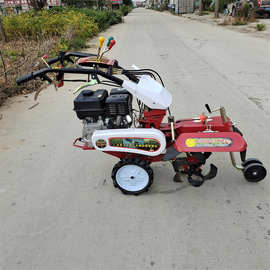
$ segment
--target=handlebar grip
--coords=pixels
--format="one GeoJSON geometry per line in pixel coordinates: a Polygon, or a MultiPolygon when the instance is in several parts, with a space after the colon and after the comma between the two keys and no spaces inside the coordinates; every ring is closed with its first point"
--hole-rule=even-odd
{"type": "Polygon", "coordinates": [[[35,79],[37,77],[41,77],[47,73],[49,69],[50,68],[45,68],[40,70],[39,70],[23,76],[17,79],[16,82],[19,85],[28,81],[35,79]]]}
{"type": "Polygon", "coordinates": [[[35,78],[34,77],[33,72],[32,73],[25,75],[21,77],[16,80],[17,85],[19,85],[23,83],[31,80],[35,78]]]}

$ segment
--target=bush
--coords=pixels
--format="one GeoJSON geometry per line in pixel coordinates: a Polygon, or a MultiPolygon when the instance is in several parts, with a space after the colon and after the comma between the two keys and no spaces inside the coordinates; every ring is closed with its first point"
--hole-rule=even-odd
{"type": "Polygon", "coordinates": [[[113,11],[105,11],[90,9],[84,8],[83,9],[79,9],[75,10],[78,11],[86,15],[87,17],[92,18],[93,18],[94,22],[97,23],[100,29],[100,30],[104,30],[108,28],[111,25],[113,25],[121,22],[122,20],[121,15],[119,12],[113,11]]]}
{"type": "Polygon", "coordinates": [[[247,22],[253,22],[255,21],[254,10],[248,2],[243,2],[241,5],[235,12],[234,22],[232,24],[236,26],[241,25],[245,25],[249,23],[247,22]]]}
{"type": "Polygon", "coordinates": [[[49,10],[49,12],[53,14],[56,13],[61,13],[72,10],[73,11],[84,14],[85,15],[89,18],[93,19],[95,23],[97,23],[100,30],[104,30],[108,28],[111,25],[113,25],[121,22],[122,21],[120,12],[119,11],[105,10],[97,10],[86,8],[70,8],[60,7],[56,7],[49,10]]]}
{"type": "Polygon", "coordinates": [[[125,5],[121,5],[120,10],[120,11],[122,15],[123,16],[124,16],[128,15],[129,11],[129,7],[125,5]]]}
{"type": "Polygon", "coordinates": [[[244,17],[242,18],[248,19],[251,14],[252,9],[251,8],[249,4],[250,3],[244,2],[241,6],[237,11],[237,16],[240,17],[244,17]]]}
{"type": "Polygon", "coordinates": [[[120,10],[121,15],[124,16],[128,15],[129,11],[130,13],[132,9],[132,6],[124,5],[125,4],[121,5],[120,10]]]}
{"type": "Polygon", "coordinates": [[[20,37],[24,39],[37,40],[41,38],[46,38],[54,36],[63,36],[69,28],[74,34],[71,38],[79,38],[85,40],[97,34],[99,30],[98,26],[93,19],[88,17],[82,13],[77,12],[73,11],[65,11],[60,14],[58,13],[53,13],[46,11],[41,11],[37,13],[31,11],[31,12],[22,13],[19,15],[12,15],[4,17],[3,23],[8,40],[14,40],[20,37]]]}
{"type": "MultiPolygon", "coordinates": [[[[121,22],[122,20],[120,12],[114,11],[103,11],[84,8],[80,9],[76,8],[66,8],[58,7],[46,11],[34,12],[33,11],[22,13],[18,15],[13,14],[9,16],[3,17],[3,24],[8,40],[14,40],[18,38],[18,36],[24,39],[36,40],[37,41],[41,38],[45,38],[55,36],[61,37],[62,40],[57,49],[68,49],[73,48],[77,49],[85,47],[86,40],[96,35],[99,31],[107,29],[110,26],[121,22]]],[[[129,6],[125,6],[125,9],[129,10],[129,6]]]]}
{"type": "Polygon", "coordinates": [[[266,27],[266,25],[261,23],[262,24],[257,24],[256,27],[258,31],[264,31],[266,27]]]}
{"type": "Polygon", "coordinates": [[[102,11],[84,8],[83,9],[73,8],[65,8],[60,7],[36,12],[31,11],[16,15],[14,14],[2,17],[3,21],[3,25],[8,39],[7,43],[1,42],[1,34],[0,37],[0,51],[5,63],[5,68],[0,60],[0,104],[7,97],[22,92],[26,92],[38,89],[41,83],[34,80],[21,87],[16,86],[15,80],[18,76],[32,72],[34,70],[44,67],[40,61],[40,57],[46,53],[49,57],[54,57],[60,51],[66,51],[70,49],[78,49],[86,47],[87,40],[97,34],[98,32],[107,28],[111,25],[122,22],[121,13],[118,11],[102,11]]]}

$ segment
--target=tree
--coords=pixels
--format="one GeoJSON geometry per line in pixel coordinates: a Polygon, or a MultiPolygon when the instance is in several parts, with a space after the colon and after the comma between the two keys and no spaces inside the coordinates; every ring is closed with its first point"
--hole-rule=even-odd
{"type": "Polygon", "coordinates": [[[199,16],[202,16],[203,2],[204,1],[200,0],[199,3],[199,16]]]}
{"type": "Polygon", "coordinates": [[[5,30],[3,26],[2,19],[0,15],[0,26],[1,38],[3,42],[7,42],[7,40],[5,30]]]}
{"type": "Polygon", "coordinates": [[[102,9],[105,4],[105,0],[62,0],[62,2],[68,6],[76,7],[80,8],[85,7],[91,7],[95,6],[102,9]]]}
{"type": "Polygon", "coordinates": [[[215,18],[219,18],[219,0],[215,0],[215,18]]]}
{"type": "Polygon", "coordinates": [[[38,11],[44,8],[47,4],[47,0],[27,0],[27,2],[28,6],[32,7],[35,11],[38,11]]]}
{"type": "Polygon", "coordinates": [[[132,6],[133,5],[132,0],[123,0],[123,4],[127,5],[128,6],[132,6]]]}

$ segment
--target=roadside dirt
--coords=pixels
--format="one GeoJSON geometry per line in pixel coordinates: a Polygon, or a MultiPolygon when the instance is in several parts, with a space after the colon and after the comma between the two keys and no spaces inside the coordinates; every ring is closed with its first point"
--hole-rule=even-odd
{"type": "Polygon", "coordinates": [[[256,21],[245,25],[234,26],[229,24],[230,25],[223,25],[224,21],[225,20],[229,20],[232,18],[229,16],[225,16],[221,14],[219,19],[214,18],[214,14],[210,13],[206,15],[200,16],[198,14],[194,13],[192,14],[182,14],[181,17],[190,19],[217,26],[226,28],[237,32],[246,33],[254,37],[262,38],[270,41],[270,19],[256,19],[256,21]],[[264,31],[259,31],[255,28],[257,24],[265,24],[266,27],[264,31]]]}

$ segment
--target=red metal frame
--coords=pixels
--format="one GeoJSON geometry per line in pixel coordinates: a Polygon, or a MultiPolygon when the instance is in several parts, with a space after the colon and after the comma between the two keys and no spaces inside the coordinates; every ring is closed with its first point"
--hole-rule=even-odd
{"type": "Polygon", "coordinates": [[[73,141],[73,146],[79,148],[83,150],[95,150],[95,149],[93,146],[92,148],[87,146],[87,143],[83,143],[83,144],[84,145],[79,145],[78,142],[81,142],[82,144],[81,139],[82,138],[76,138],[74,142],[73,141]]]}
{"type": "Polygon", "coordinates": [[[144,116],[143,118],[138,120],[142,125],[143,123],[144,128],[149,128],[153,127],[159,129],[162,122],[166,114],[166,110],[162,110],[155,109],[148,111],[144,111],[144,116]]]}
{"type": "MultiPolygon", "coordinates": [[[[171,143],[170,139],[171,137],[171,128],[169,123],[160,124],[165,115],[163,115],[163,110],[153,110],[149,111],[144,111],[144,119],[138,121],[145,123],[148,121],[145,127],[150,127],[150,122],[155,124],[165,135],[168,139],[166,149],[173,145],[178,152],[240,152],[245,150],[247,146],[246,142],[241,135],[233,131],[232,124],[229,118],[225,124],[220,116],[214,116],[209,119],[207,124],[213,132],[205,132],[207,128],[205,123],[198,120],[190,119],[186,119],[178,120],[174,123],[176,139],[175,143],[171,143]],[[220,138],[227,137],[233,140],[233,145],[229,147],[207,147],[195,148],[185,147],[184,143],[187,138],[220,138]]],[[[157,162],[162,161],[164,154],[152,157],[148,156],[130,153],[122,152],[107,151],[103,152],[121,159],[124,158],[130,158],[137,157],[143,160],[146,160],[150,162],[157,162]]]]}
{"type": "MultiPolygon", "coordinates": [[[[177,120],[174,125],[176,134],[179,135],[183,133],[202,132],[206,130],[206,125],[199,120],[189,119],[180,119],[182,120],[177,120]]],[[[211,128],[212,131],[227,132],[233,131],[231,122],[229,118],[227,122],[225,124],[220,116],[219,116],[214,116],[209,119],[213,119],[206,124],[211,128]]],[[[169,132],[169,136],[171,132],[171,129],[170,124],[166,123],[164,123],[160,125],[160,130],[165,134],[169,132]]]]}
{"type": "Polygon", "coordinates": [[[241,152],[245,150],[247,146],[246,142],[244,140],[240,134],[235,132],[216,132],[206,133],[199,132],[195,133],[184,133],[179,136],[176,141],[174,145],[175,149],[180,152],[241,152]],[[204,140],[209,138],[210,142],[214,140],[218,141],[230,141],[230,144],[226,144],[220,145],[213,143],[213,146],[204,146],[200,144],[196,145],[196,140],[204,140]],[[188,142],[192,142],[190,146],[188,142]]]}
{"type": "Polygon", "coordinates": [[[120,159],[127,158],[136,158],[136,157],[142,160],[145,160],[150,162],[150,163],[154,162],[158,162],[162,161],[163,156],[164,156],[163,154],[156,156],[149,156],[137,154],[124,152],[107,151],[105,152],[104,150],[104,153],[114,156],[120,159]]]}
{"type": "MultiPolygon", "coordinates": [[[[225,124],[220,116],[215,116],[208,119],[207,126],[204,122],[197,119],[187,119],[177,120],[174,124],[175,137],[176,139],[174,143],[171,140],[171,128],[169,123],[161,123],[166,114],[166,110],[152,110],[148,111],[145,111],[143,119],[139,119],[138,121],[143,124],[144,128],[149,128],[154,127],[162,131],[165,135],[167,139],[166,149],[173,145],[176,150],[180,152],[241,152],[245,150],[247,146],[246,142],[239,133],[233,132],[233,129],[230,118],[225,124]],[[232,140],[232,144],[224,147],[189,147],[185,144],[186,140],[191,138],[228,138],[232,140]],[[206,132],[208,128],[211,132],[206,132]]],[[[120,159],[137,157],[143,160],[146,160],[150,162],[157,162],[162,161],[164,154],[161,154],[157,156],[149,156],[131,153],[111,151],[104,151],[104,153],[114,156],[120,159]]],[[[86,150],[93,150],[96,148],[89,148],[86,144],[82,145],[77,144],[80,139],[76,139],[73,144],[76,147],[86,150]]]]}
{"type": "MultiPolygon", "coordinates": [[[[59,88],[63,86],[64,86],[64,74],[63,72],[62,76],[57,83],[57,87],[59,88]]],[[[57,68],[63,68],[63,65],[61,64],[57,66],[59,67],[57,68]]]]}

